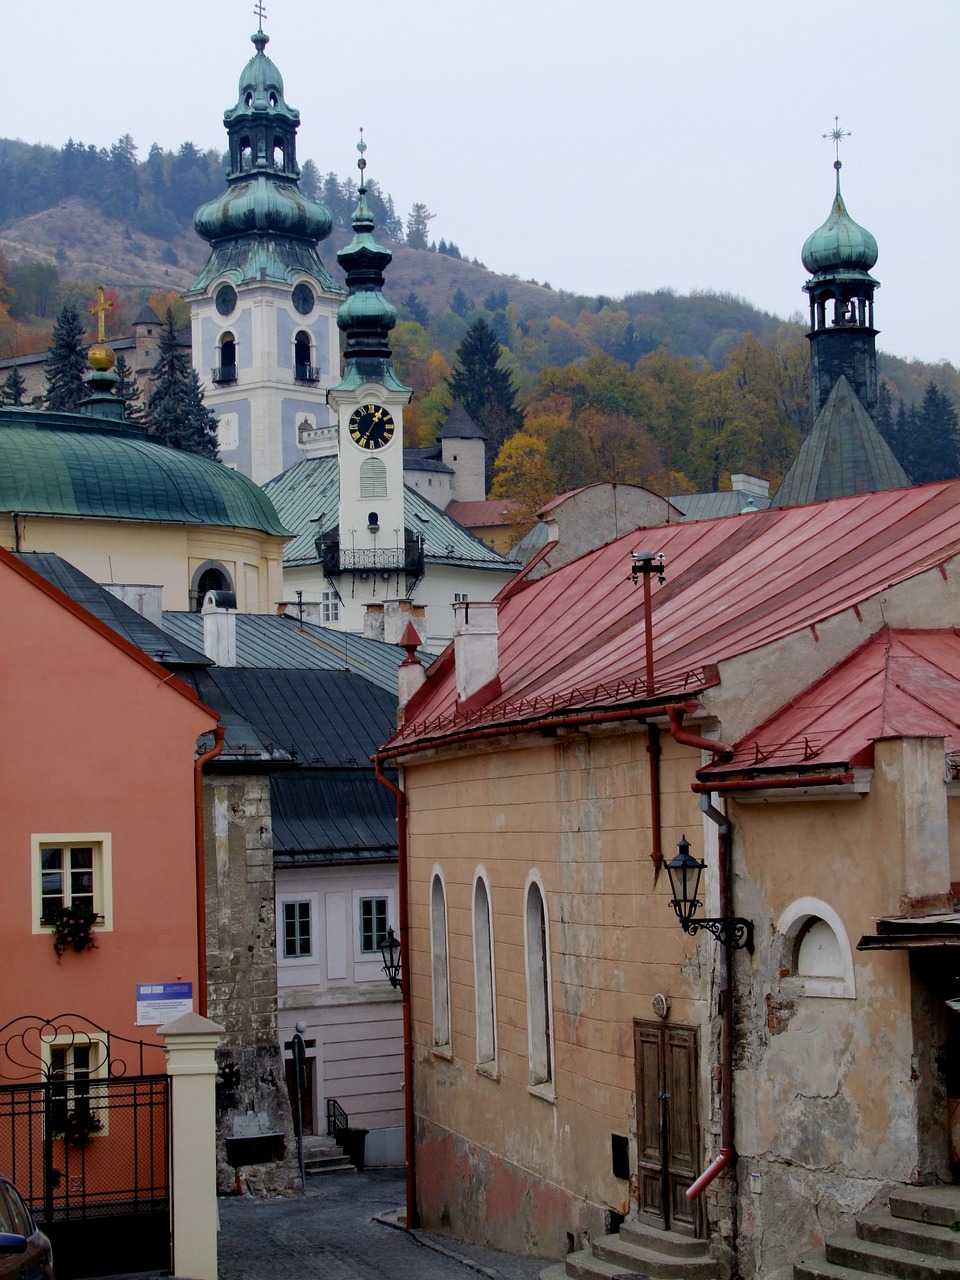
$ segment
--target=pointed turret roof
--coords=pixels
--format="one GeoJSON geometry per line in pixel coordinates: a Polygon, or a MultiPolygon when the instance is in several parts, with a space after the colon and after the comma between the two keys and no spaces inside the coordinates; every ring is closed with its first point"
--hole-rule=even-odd
{"type": "Polygon", "coordinates": [[[771,502],[773,508],[803,505],[829,499],[908,486],[911,482],[854,392],[847,378],[840,375],[812,428],[771,502]]]}
{"type": "Polygon", "coordinates": [[[437,440],[452,439],[477,439],[486,440],[486,435],[468,413],[461,401],[457,401],[453,405],[444,423],[437,436],[437,440]]]}

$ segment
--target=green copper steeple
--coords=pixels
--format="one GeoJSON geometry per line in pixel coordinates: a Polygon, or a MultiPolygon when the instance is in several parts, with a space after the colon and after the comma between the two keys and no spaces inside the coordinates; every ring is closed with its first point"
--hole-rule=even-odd
{"type": "Polygon", "coordinates": [[[358,193],[358,202],[352,220],[354,235],[350,243],[337,253],[337,257],[346,274],[347,297],[338,310],[337,322],[346,339],[344,349],[344,374],[338,388],[343,389],[369,381],[378,382],[394,390],[405,390],[393,366],[389,335],[397,320],[397,310],[383,295],[384,271],[392,259],[392,252],[377,243],[373,235],[374,220],[366,199],[364,143],[361,130],[358,166],[361,178],[358,193]]]}
{"type": "Polygon", "coordinates": [[[269,38],[261,27],[251,38],[256,50],[240,76],[237,104],[223,113],[229,140],[229,162],[226,193],[200,207],[194,217],[195,230],[213,246],[209,263],[191,288],[202,291],[216,275],[227,274],[237,283],[254,280],[289,281],[303,271],[315,277],[326,290],[341,291],[325,269],[316,250],[317,242],[329,236],[334,221],[329,210],[300,192],[296,146],[299,112],[285,102],[282,77],[264,50],[269,38]]]}

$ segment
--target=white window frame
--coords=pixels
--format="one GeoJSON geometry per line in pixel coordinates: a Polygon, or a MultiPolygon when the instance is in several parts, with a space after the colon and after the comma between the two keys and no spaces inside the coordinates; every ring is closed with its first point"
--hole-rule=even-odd
{"type": "Polygon", "coordinates": [[[553,1029],[552,980],[550,957],[550,929],[546,895],[539,874],[534,871],[528,876],[524,891],[524,948],[527,1007],[529,1091],[555,1100],[555,1050],[553,1029]],[[534,920],[534,903],[540,904],[534,920]]]}
{"type": "Polygon", "coordinates": [[[88,1092],[84,1096],[89,1099],[89,1109],[100,1119],[101,1129],[92,1137],[105,1136],[109,1133],[109,1109],[106,1089],[98,1087],[98,1082],[109,1080],[109,1047],[107,1039],[86,1033],[82,1035],[56,1036],[51,1040],[42,1042],[45,1079],[55,1081],[52,1071],[54,1050],[64,1049],[68,1060],[63,1082],[69,1087],[75,1083],[73,1072],[73,1057],[77,1048],[90,1048],[92,1062],[87,1076],[81,1078],[82,1083],[89,1084],[88,1092]]]}
{"type": "Polygon", "coordinates": [[[318,931],[319,925],[318,894],[309,892],[291,892],[278,895],[276,904],[277,924],[277,964],[283,966],[296,966],[313,965],[318,963],[318,931]],[[285,942],[285,907],[289,904],[308,902],[310,915],[310,951],[307,955],[289,957],[284,954],[285,942]]]}
{"type": "Polygon", "coordinates": [[[498,1042],[496,1008],[496,982],[494,958],[493,917],[489,880],[485,868],[479,867],[474,875],[473,896],[473,930],[474,984],[476,1007],[476,1066],[486,1074],[496,1074],[498,1063],[498,1042]]]}
{"type": "Polygon", "coordinates": [[[790,904],[782,914],[777,924],[777,933],[781,939],[781,969],[786,971],[787,976],[781,983],[793,985],[802,996],[852,999],[856,997],[854,961],[853,953],[845,927],[838,913],[827,902],[811,897],[803,897],[790,904]],[[830,928],[838,944],[840,966],[837,973],[831,976],[818,976],[798,973],[796,967],[797,952],[803,933],[815,922],[822,922],[830,928]]]}
{"type": "Polygon", "coordinates": [[[352,895],[352,919],[351,930],[353,942],[354,963],[371,965],[375,962],[376,976],[382,977],[382,958],[377,939],[374,939],[374,949],[370,951],[362,951],[361,900],[382,899],[386,900],[386,927],[393,927],[397,932],[397,922],[395,916],[394,890],[379,886],[361,889],[354,889],[352,895]]]}
{"type": "MultiPolygon", "coordinates": [[[[31,837],[32,930],[33,934],[52,934],[55,926],[41,923],[43,906],[41,854],[44,849],[93,847],[93,905],[98,917],[95,926],[96,931],[108,932],[113,930],[112,858],[112,834],[105,832],[69,832],[65,833],[34,833],[31,837]]],[[[69,873],[64,871],[67,881],[64,886],[63,905],[70,905],[70,896],[68,877],[69,873]]]]}
{"type": "Polygon", "coordinates": [[[339,621],[340,614],[339,609],[339,598],[336,591],[330,589],[326,589],[321,592],[321,615],[322,625],[328,625],[339,621]]]}
{"type": "Polygon", "coordinates": [[[430,905],[432,1001],[433,1018],[432,1035],[432,1047],[437,1052],[449,1054],[452,1046],[451,1032],[449,954],[446,888],[442,872],[439,867],[435,867],[431,876],[430,905]]]}

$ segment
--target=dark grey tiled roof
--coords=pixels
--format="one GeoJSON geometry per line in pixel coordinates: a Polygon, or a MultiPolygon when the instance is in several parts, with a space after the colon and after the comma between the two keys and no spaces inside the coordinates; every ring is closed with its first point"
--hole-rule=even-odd
{"type": "Polygon", "coordinates": [[[454,475],[453,469],[443,462],[439,446],[418,448],[405,448],[403,453],[404,471],[416,471],[454,475]]]}
{"type": "Polygon", "coordinates": [[[304,770],[292,775],[277,774],[271,781],[271,790],[275,861],[278,866],[392,860],[396,859],[397,841],[396,808],[392,794],[379,783],[370,770],[304,770]]]}
{"type": "Polygon", "coordinates": [[[452,407],[438,435],[438,439],[450,438],[459,439],[478,439],[487,440],[484,432],[468,413],[461,402],[456,402],[452,407]]]}

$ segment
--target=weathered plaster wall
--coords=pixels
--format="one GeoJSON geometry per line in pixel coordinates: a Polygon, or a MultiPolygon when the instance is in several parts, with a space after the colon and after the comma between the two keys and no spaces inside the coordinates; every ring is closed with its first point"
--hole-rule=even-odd
{"type": "Polygon", "coordinates": [[[204,787],[208,989],[208,1016],[225,1027],[225,1037],[218,1052],[217,1121],[218,1186],[221,1192],[235,1190],[235,1173],[227,1161],[227,1138],[282,1134],[286,1156],[283,1161],[247,1166],[243,1175],[252,1190],[289,1191],[299,1187],[296,1149],[277,1027],[277,980],[274,887],[269,781],[264,775],[221,775],[207,776],[204,787]]]}
{"type": "Polygon", "coordinates": [[[755,919],[758,950],[751,965],[738,966],[737,1006],[748,1015],[741,1021],[737,1063],[737,1147],[739,1154],[741,1272],[767,1274],[840,1227],[852,1225],[852,1216],[883,1195],[890,1184],[946,1175],[944,1143],[928,1132],[947,1123],[930,1109],[942,1088],[934,1079],[929,1025],[915,1015],[916,993],[906,952],[856,952],[858,939],[876,931],[876,917],[901,912],[912,897],[943,889],[949,877],[941,748],[932,740],[878,742],[871,793],[855,800],[770,804],[733,802],[737,912],[755,919]],[[777,920],[793,901],[814,893],[838,914],[853,952],[855,998],[808,994],[806,981],[793,973],[793,951],[776,931],[777,920]]]}
{"type": "MultiPolygon", "coordinates": [[[[572,734],[514,749],[480,749],[468,757],[408,766],[412,999],[415,1048],[415,1102],[420,1150],[418,1183],[424,1223],[502,1246],[561,1256],[568,1234],[603,1230],[608,1210],[626,1214],[632,1204],[629,1184],[611,1174],[610,1134],[631,1135],[631,1170],[636,1171],[633,1018],[651,1018],[651,997],[662,990],[673,1000],[672,1020],[693,1025],[702,1017],[698,1000],[708,976],[699,968],[697,946],[680,931],[670,907],[667,876],[653,882],[645,732],[613,730],[572,734]],[[553,1088],[529,1086],[523,894],[533,871],[543,884],[549,922],[555,1062],[553,1088]],[[495,1070],[476,1064],[476,1019],[472,919],[474,873],[481,865],[488,875],[492,910],[498,1053],[495,1070]],[[430,885],[437,866],[446,884],[451,998],[451,1049],[432,1049],[430,885]]],[[[681,834],[699,841],[703,822],[682,760],[691,754],[666,740],[662,767],[664,847],[670,857],[681,834]]]]}

